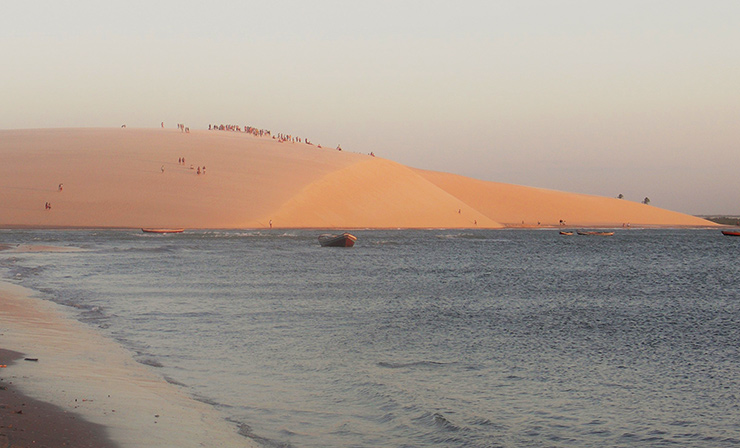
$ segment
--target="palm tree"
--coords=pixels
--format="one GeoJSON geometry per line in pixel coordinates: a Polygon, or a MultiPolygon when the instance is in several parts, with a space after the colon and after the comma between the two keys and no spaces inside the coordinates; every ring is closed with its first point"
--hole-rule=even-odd
{"type": "Polygon", "coordinates": [[[650,199],[647,197],[646,196],[642,202],[643,204],[648,205],[650,204],[650,199]]]}
{"type": "Polygon", "coordinates": [[[620,193],[617,197],[619,199],[623,199],[624,197],[624,195],[620,193]]]}

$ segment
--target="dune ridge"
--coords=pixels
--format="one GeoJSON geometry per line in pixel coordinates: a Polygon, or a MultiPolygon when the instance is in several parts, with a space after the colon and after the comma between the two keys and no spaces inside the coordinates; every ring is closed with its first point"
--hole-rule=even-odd
{"type": "Polygon", "coordinates": [[[693,227],[715,226],[710,221],[629,201],[482,181],[452,174],[415,169],[381,158],[228,131],[193,131],[186,133],[173,129],[84,129],[0,130],[0,223],[1,227],[88,228],[182,227],[187,228],[268,228],[271,222],[279,228],[481,228],[556,226],[563,220],[570,226],[620,226],[627,223],[634,226],[693,227]]]}

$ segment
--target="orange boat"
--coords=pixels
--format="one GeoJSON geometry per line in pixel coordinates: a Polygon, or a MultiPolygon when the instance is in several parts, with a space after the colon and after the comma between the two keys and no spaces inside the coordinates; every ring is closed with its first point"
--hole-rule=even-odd
{"type": "Polygon", "coordinates": [[[142,232],[147,233],[155,233],[159,234],[170,233],[180,233],[184,232],[184,228],[141,228],[142,232]]]}
{"type": "Polygon", "coordinates": [[[348,233],[344,233],[339,235],[323,234],[318,237],[319,244],[323,247],[352,247],[355,243],[357,239],[355,236],[348,233]]]}
{"type": "Polygon", "coordinates": [[[730,236],[740,236],[740,231],[727,230],[723,230],[722,233],[723,235],[730,236]]]}

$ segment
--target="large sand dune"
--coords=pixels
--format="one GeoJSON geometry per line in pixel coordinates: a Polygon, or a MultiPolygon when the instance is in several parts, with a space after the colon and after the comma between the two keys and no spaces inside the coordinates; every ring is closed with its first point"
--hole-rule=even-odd
{"type": "Polygon", "coordinates": [[[167,129],[57,129],[0,131],[0,227],[116,227],[265,228],[271,220],[275,227],[308,228],[493,228],[511,226],[557,225],[562,218],[570,226],[619,226],[628,223],[634,226],[710,226],[714,223],[690,216],[628,201],[488,182],[447,174],[413,169],[387,160],[299,143],[290,143],[229,131],[196,131],[188,133],[167,129]],[[206,167],[205,174],[196,174],[197,167],[206,167]],[[185,164],[177,163],[184,156],[185,164]]]}

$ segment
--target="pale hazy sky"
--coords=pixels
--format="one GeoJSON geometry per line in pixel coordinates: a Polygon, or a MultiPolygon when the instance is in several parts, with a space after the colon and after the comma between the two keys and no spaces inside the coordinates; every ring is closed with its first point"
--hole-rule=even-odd
{"type": "Polygon", "coordinates": [[[622,1],[434,1],[273,0],[269,1],[4,1],[0,17],[0,129],[62,127],[153,127],[183,123],[196,130],[212,123],[246,124],[306,137],[323,145],[382,156],[413,167],[451,172],[481,179],[608,196],[622,195],[637,202],[647,195],[656,206],[694,214],[740,214],[740,1],[622,1]]]}

